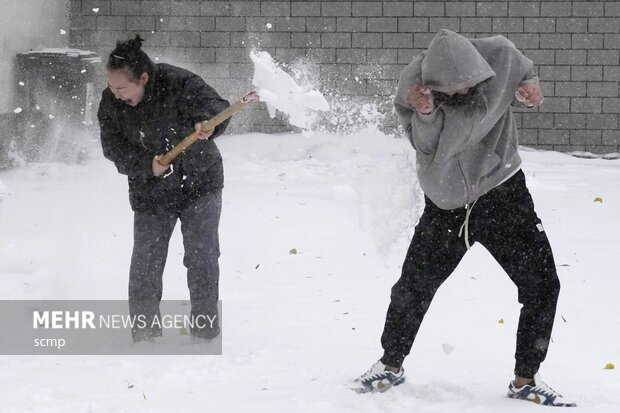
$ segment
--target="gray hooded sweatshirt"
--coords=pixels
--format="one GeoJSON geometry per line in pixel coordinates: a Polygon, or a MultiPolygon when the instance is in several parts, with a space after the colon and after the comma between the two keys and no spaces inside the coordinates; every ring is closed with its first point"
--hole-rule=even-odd
{"type": "Polygon", "coordinates": [[[517,104],[514,94],[521,84],[527,81],[539,82],[532,72],[533,63],[517,50],[513,43],[501,35],[479,39],[468,39],[454,32],[442,28],[431,42],[427,50],[417,55],[401,74],[394,103],[396,112],[416,151],[418,180],[424,192],[432,202],[442,209],[454,209],[473,202],[486,193],[500,184],[519,169],[521,161],[517,148],[517,129],[511,108],[511,104],[517,104]],[[476,93],[472,105],[458,106],[441,105],[428,115],[416,112],[408,102],[409,89],[414,85],[425,85],[431,89],[445,93],[459,89],[473,87],[484,81],[481,93],[476,93]]]}

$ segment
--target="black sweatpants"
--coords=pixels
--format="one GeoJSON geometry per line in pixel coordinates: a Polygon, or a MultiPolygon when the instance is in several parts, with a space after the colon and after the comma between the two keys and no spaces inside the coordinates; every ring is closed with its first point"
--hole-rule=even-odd
{"type": "Polygon", "coordinates": [[[135,342],[161,336],[161,329],[153,321],[153,317],[160,317],[159,306],[163,293],[162,278],[167,257],[169,242],[178,218],[180,220],[184,247],[184,265],[187,269],[187,281],[190,294],[191,308],[191,317],[198,321],[192,324],[191,334],[198,337],[213,338],[219,334],[219,317],[217,307],[219,293],[219,265],[218,260],[220,255],[218,231],[222,204],[222,191],[207,194],[194,201],[178,213],[153,214],[134,212],[134,244],[129,277],[129,300],[130,316],[145,319],[146,323],[136,323],[132,329],[132,336],[135,342]],[[216,318],[212,324],[203,320],[212,320],[216,318]]]}
{"type": "MultiPolygon", "coordinates": [[[[551,335],[560,287],[551,248],[541,223],[534,210],[533,202],[525,183],[525,175],[519,170],[513,177],[480,198],[471,206],[468,226],[470,243],[479,242],[492,254],[518,288],[518,300],[522,305],[517,333],[515,374],[527,378],[533,377],[546,355],[551,335]]],[[[451,274],[467,251],[463,234],[459,237],[459,232],[465,221],[467,209],[441,210],[427,198],[425,208],[417,226],[403,265],[401,277],[393,287],[381,342],[384,349],[383,364],[399,367],[409,353],[425,314],[438,288],[451,274]]]]}

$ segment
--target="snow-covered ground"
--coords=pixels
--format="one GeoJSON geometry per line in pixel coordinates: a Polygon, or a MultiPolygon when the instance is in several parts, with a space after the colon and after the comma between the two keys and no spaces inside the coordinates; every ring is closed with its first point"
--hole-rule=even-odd
{"type": "MultiPolygon", "coordinates": [[[[346,388],[346,383],[366,370],[382,354],[379,342],[391,286],[395,282],[421,206],[414,176],[414,154],[407,142],[370,131],[344,136],[323,134],[233,135],[217,139],[225,161],[226,182],[221,228],[221,298],[223,302],[223,356],[0,356],[0,412],[339,412],[534,412],[545,408],[505,398],[505,391],[512,374],[515,332],[519,308],[515,287],[483,248],[476,244],[438,293],[419,334],[411,356],[404,362],[409,381],[387,393],[359,395],[346,388]]],[[[578,159],[561,153],[522,151],[527,181],[555,252],[562,287],[552,345],[540,373],[550,385],[579,403],[578,411],[612,413],[620,407],[620,375],[618,369],[603,369],[608,362],[620,365],[620,278],[617,273],[620,244],[620,160],[578,159]]],[[[113,165],[96,153],[85,165],[33,164],[1,173],[0,230],[0,299],[125,299],[133,228],[125,178],[117,173],[113,165]]],[[[178,227],[172,241],[164,281],[166,299],[187,299],[181,240],[178,227]]]]}

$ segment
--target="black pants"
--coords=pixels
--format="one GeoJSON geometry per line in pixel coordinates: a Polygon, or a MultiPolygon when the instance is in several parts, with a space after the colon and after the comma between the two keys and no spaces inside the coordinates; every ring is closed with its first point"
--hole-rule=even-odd
{"type": "Polygon", "coordinates": [[[162,334],[157,322],[153,322],[154,317],[160,317],[159,306],[162,296],[162,277],[167,257],[169,244],[177,219],[180,219],[185,253],[183,262],[187,270],[187,279],[191,304],[191,316],[200,321],[192,324],[191,334],[198,337],[213,338],[219,334],[219,317],[217,307],[219,293],[219,265],[218,261],[220,253],[218,230],[222,203],[221,190],[195,200],[179,213],[153,214],[134,212],[134,244],[129,277],[129,300],[130,316],[147,322],[136,323],[132,329],[132,336],[135,341],[150,339],[162,334]],[[212,324],[203,321],[216,319],[212,324]],[[197,326],[207,326],[202,329],[197,326]]]}
{"type": "MultiPolygon", "coordinates": [[[[537,371],[546,354],[551,335],[560,287],[551,248],[541,223],[534,210],[533,202],[526,186],[524,173],[520,171],[510,179],[477,200],[471,209],[469,219],[469,243],[480,242],[492,254],[518,288],[518,299],[522,306],[517,333],[515,374],[530,379],[537,371]]],[[[425,314],[438,288],[454,270],[467,250],[463,236],[457,235],[466,218],[467,209],[441,210],[427,198],[425,208],[417,226],[403,265],[401,277],[391,290],[391,299],[381,340],[384,350],[383,362],[398,368],[409,353],[425,314]]]]}

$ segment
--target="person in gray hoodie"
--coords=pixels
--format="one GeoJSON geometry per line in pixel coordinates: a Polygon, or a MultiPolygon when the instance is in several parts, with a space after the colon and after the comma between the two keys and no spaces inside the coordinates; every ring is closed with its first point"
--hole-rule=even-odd
{"type": "Polygon", "coordinates": [[[522,306],[517,333],[515,377],[510,383],[508,394],[512,398],[528,400],[544,405],[574,406],[542,381],[538,373],[541,362],[545,359],[552,330],[560,287],[551,248],[540,220],[536,215],[520,164],[517,127],[511,107],[517,105],[534,108],[543,103],[543,96],[531,62],[503,35],[471,40],[449,30],[440,30],[425,51],[416,56],[401,74],[394,103],[396,112],[416,152],[417,177],[425,196],[425,209],[417,225],[403,265],[401,277],[393,287],[381,341],[384,351],[383,357],[353,383],[357,391],[384,391],[405,381],[403,362],[410,351],[423,319],[438,288],[449,277],[472,244],[478,241],[487,248],[518,288],[518,298],[522,306]]]}

